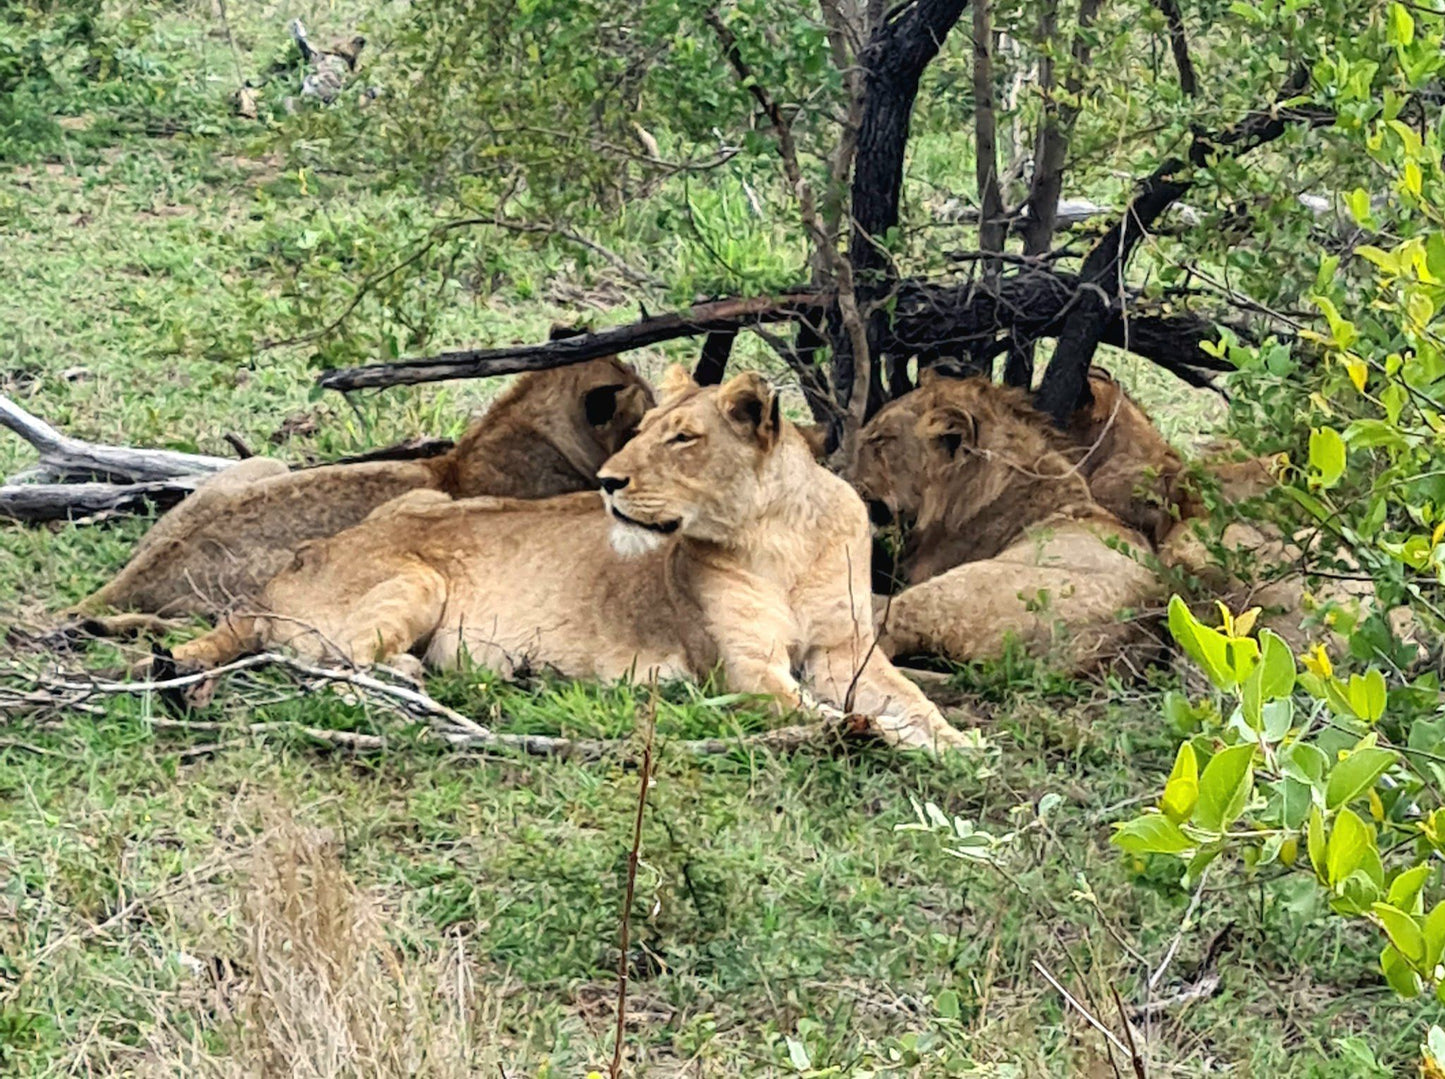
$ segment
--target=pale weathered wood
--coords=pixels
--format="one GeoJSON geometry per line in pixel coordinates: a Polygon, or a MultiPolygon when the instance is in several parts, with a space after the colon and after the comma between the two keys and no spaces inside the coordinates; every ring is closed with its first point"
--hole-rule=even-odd
{"type": "Polygon", "coordinates": [[[161,481],[216,472],[236,463],[233,459],[165,450],[136,448],[90,443],[64,435],[49,424],[29,413],[7,397],[0,395],[0,425],[10,429],[28,442],[40,453],[40,467],[65,476],[81,474],[130,483],[161,481]]]}

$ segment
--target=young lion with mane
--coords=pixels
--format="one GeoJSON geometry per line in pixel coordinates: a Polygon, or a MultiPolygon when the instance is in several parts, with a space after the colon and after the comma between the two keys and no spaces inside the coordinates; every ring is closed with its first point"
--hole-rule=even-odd
{"type": "Polygon", "coordinates": [[[889,744],[935,750],[961,744],[961,736],[875,646],[868,581],[870,537],[865,507],[849,485],[819,465],[795,427],[780,416],[778,398],[760,375],[745,373],[720,386],[700,387],[680,368],[673,368],[635,437],[598,470],[603,491],[528,503],[491,497],[450,501],[434,492],[416,492],[384,505],[357,527],[302,548],[294,566],[269,582],[257,614],[230,617],[214,631],[175,649],[176,662],[207,669],[248,651],[284,646],[321,661],[414,663],[413,649],[432,667],[454,667],[465,654],[505,675],[523,663],[554,669],[567,677],[614,679],[640,675],[702,678],[719,666],[730,690],[769,695],[783,711],[808,706],[810,690],[829,705],[873,717],[873,727],[889,744]]]}
{"type": "Polygon", "coordinates": [[[1150,550],[1145,538],[1097,503],[1079,463],[1066,454],[1072,443],[1033,409],[1024,393],[980,378],[953,379],[928,371],[918,389],[884,407],[863,430],[853,483],[880,513],[911,525],[902,556],[903,577],[909,586],[897,595],[875,601],[881,621],[880,644],[890,655],[932,653],[963,661],[998,656],[1011,636],[1036,651],[1056,646],[1068,666],[1079,671],[1105,662],[1143,634],[1138,625],[1118,619],[1120,610],[1154,605],[1162,598],[1156,576],[1128,552],[1150,550]]]}

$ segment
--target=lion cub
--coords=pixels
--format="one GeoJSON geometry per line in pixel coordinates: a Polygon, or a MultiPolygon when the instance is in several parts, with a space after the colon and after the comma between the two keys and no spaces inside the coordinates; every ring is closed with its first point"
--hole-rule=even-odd
{"type": "Polygon", "coordinates": [[[809,689],[829,705],[874,717],[874,728],[892,745],[933,749],[958,745],[962,739],[927,698],[875,648],[868,583],[870,535],[865,507],[849,485],[816,463],[801,434],[780,416],[778,399],[761,375],[743,373],[721,386],[700,387],[680,368],[672,369],[637,435],[598,472],[603,491],[534,502],[479,497],[453,502],[431,492],[417,492],[388,503],[355,528],[303,548],[294,566],[271,581],[260,599],[265,613],[229,619],[214,631],[174,650],[177,662],[210,668],[249,651],[284,646],[320,661],[372,663],[418,650],[431,667],[453,667],[465,654],[506,675],[525,663],[580,678],[704,677],[719,666],[731,691],[770,695],[783,711],[805,706],[809,689]]]}
{"type": "MultiPolygon", "coordinates": [[[[629,366],[611,357],[521,376],[464,435],[452,450],[432,459],[332,465],[291,472],[280,461],[254,457],[219,474],[152,526],[121,573],[67,613],[86,616],[112,607],[156,615],[204,615],[212,617],[251,599],[270,578],[288,566],[301,543],[335,534],[358,523],[382,503],[412,490],[432,490],[453,497],[484,495],[535,498],[596,488],[596,468],[627,441],[654,400],[650,388],[629,366]]],[[[97,620],[123,631],[127,618],[97,620]]]]}

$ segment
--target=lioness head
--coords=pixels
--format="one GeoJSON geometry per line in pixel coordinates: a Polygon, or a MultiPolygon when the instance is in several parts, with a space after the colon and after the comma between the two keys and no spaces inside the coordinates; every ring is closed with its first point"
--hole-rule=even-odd
{"type": "Polygon", "coordinates": [[[760,500],[764,467],[789,425],[781,418],[778,397],[762,375],[743,372],[720,386],[700,387],[682,367],[670,368],[659,389],[659,405],[645,416],[633,440],[604,464],[598,473],[607,509],[614,519],[613,546],[622,554],[634,554],[657,548],[669,534],[724,544],[734,536],[760,500]]]}

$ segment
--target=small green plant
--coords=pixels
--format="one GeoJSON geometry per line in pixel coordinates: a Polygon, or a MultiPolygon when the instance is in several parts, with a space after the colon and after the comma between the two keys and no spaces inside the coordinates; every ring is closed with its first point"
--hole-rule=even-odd
{"type": "Polygon", "coordinates": [[[1445,1002],[1445,901],[1427,902],[1433,861],[1445,850],[1445,822],[1437,764],[1445,760],[1445,717],[1416,719],[1403,744],[1395,745],[1385,734],[1390,695],[1383,675],[1376,667],[1341,678],[1322,645],[1297,660],[1283,640],[1267,629],[1252,637],[1257,608],[1236,617],[1221,605],[1221,626],[1206,626],[1176,595],[1169,607],[1169,627],[1177,643],[1207,676],[1213,691],[1197,703],[1172,693],[1163,702],[1166,717],[1190,736],[1179,746],[1174,765],[1154,808],[1117,826],[1113,843],[1133,855],[1171,855],[1185,862],[1185,883],[1191,886],[1223,855],[1233,855],[1250,872],[1273,864],[1313,874],[1337,915],[1371,921],[1382,933],[1381,970],[1400,995],[1412,998],[1428,990],[1445,1002]]]}

